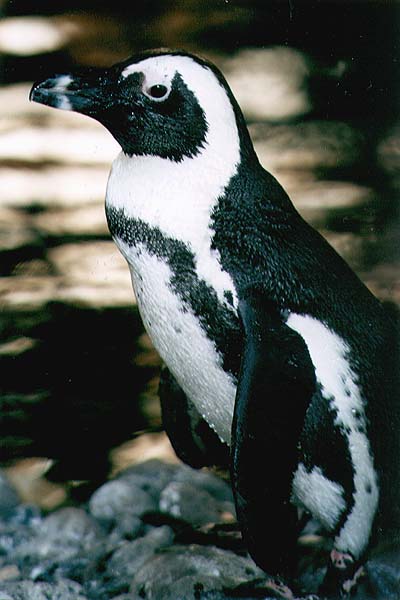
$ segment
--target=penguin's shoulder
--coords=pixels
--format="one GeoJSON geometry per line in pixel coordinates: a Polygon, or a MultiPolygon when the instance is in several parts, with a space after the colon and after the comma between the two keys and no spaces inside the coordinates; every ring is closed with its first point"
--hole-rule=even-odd
{"type": "Polygon", "coordinates": [[[249,164],[241,163],[236,174],[231,180],[216,204],[211,217],[211,227],[213,231],[212,244],[220,254],[222,267],[232,275],[238,288],[259,287],[269,299],[275,301],[281,308],[308,314],[328,323],[335,331],[349,316],[353,321],[367,319],[382,324],[384,320],[380,304],[345,261],[318,231],[309,225],[298,212],[285,191],[276,179],[252,160],[249,164]]]}

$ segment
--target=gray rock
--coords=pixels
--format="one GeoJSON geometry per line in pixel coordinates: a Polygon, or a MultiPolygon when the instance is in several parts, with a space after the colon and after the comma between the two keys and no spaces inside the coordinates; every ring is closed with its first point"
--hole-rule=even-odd
{"type": "Polygon", "coordinates": [[[128,587],[136,573],[145,563],[149,559],[160,549],[169,546],[173,543],[174,535],[171,529],[167,526],[163,526],[152,530],[145,536],[131,542],[124,542],[112,555],[107,565],[106,578],[111,580],[116,579],[122,585],[126,584],[128,587]]]}
{"type": "Polygon", "coordinates": [[[181,482],[186,482],[190,483],[194,486],[205,490],[206,491],[217,500],[229,502],[233,502],[233,495],[230,485],[222,479],[211,472],[207,470],[195,470],[185,465],[183,465],[177,470],[174,480],[181,482]]]}
{"type": "Polygon", "coordinates": [[[244,582],[257,578],[264,578],[265,574],[249,559],[235,555],[231,552],[212,547],[205,547],[196,545],[184,546],[177,545],[169,548],[147,561],[134,577],[130,590],[140,598],[163,600],[194,600],[200,597],[202,593],[222,590],[226,588],[232,588],[244,582]]]}
{"type": "Polygon", "coordinates": [[[160,498],[160,510],[164,513],[189,523],[195,526],[199,526],[223,521],[226,514],[232,515],[234,510],[232,504],[228,502],[220,502],[213,497],[210,493],[200,487],[187,482],[172,481],[163,491],[160,498]]]}
{"type": "Polygon", "coordinates": [[[0,583],[0,600],[88,600],[82,593],[82,587],[76,582],[64,580],[53,584],[42,582],[23,581],[17,582],[8,582],[0,583]]]}
{"type": "MultiPolygon", "coordinates": [[[[126,492],[127,488],[134,489],[140,488],[144,492],[152,497],[156,503],[152,510],[159,510],[166,515],[183,520],[193,525],[197,526],[231,519],[234,514],[234,507],[232,493],[229,485],[217,476],[207,471],[195,470],[183,464],[173,464],[163,463],[158,460],[151,460],[130,468],[120,474],[116,481],[122,482],[116,489],[121,488],[127,496],[128,504],[132,503],[130,492],[126,492]]],[[[109,518],[112,511],[110,502],[106,501],[101,518],[109,518]]],[[[124,512],[131,510],[124,500],[124,512]]],[[[100,512],[94,512],[95,516],[99,516],[100,512]]],[[[138,498],[142,498],[142,494],[138,494],[138,498]]]]}
{"type": "Polygon", "coordinates": [[[20,523],[0,520],[0,556],[5,557],[11,557],[15,556],[20,547],[28,544],[34,536],[32,529],[29,525],[21,522],[20,523]]]}
{"type": "Polygon", "coordinates": [[[208,471],[196,471],[182,464],[175,472],[172,479],[163,490],[160,496],[159,509],[164,513],[187,522],[195,526],[199,526],[234,519],[235,511],[231,489],[224,481],[208,471]]]}
{"type": "Polygon", "coordinates": [[[102,523],[110,527],[116,527],[121,530],[121,534],[130,534],[132,538],[139,531],[141,526],[140,519],[145,513],[154,511],[158,506],[153,496],[138,485],[127,479],[117,479],[108,482],[101,486],[92,496],[89,502],[89,509],[92,515],[102,523]]]}
{"type": "MultiPolygon", "coordinates": [[[[158,501],[161,492],[170,481],[176,477],[177,473],[186,467],[176,464],[167,463],[157,459],[153,459],[142,463],[139,463],[125,470],[118,475],[118,479],[121,479],[141,488],[158,501]]],[[[192,472],[194,470],[188,469],[192,472]]]]}
{"type": "Polygon", "coordinates": [[[0,518],[5,518],[9,516],[16,507],[20,504],[20,500],[16,491],[9,480],[4,473],[0,470],[0,518]]]}
{"type": "Polygon", "coordinates": [[[99,525],[83,509],[75,508],[64,508],[53,513],[43,520],[37,533],[31,540],[21,545],[17,550],[16,554],[19,559],[27,559],[31,564],[36,560],[49,560],[64,561],[83,553],[95,552],[104,538],[104,534],[99,525]]]}
{"type": "Polygon", "coordinates": [[[393,599],[400,598],[400,554],[396,546],[391,552],[383,553],[380,557],[379,555],[372,558],[367,562],[366,569],[368,578],[369,588],[372,592],[371,594],[372,598],[393,599]]]}

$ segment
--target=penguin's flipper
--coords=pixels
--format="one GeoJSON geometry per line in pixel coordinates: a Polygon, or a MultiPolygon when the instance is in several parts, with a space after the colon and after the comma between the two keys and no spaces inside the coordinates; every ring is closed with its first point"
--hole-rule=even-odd
{"type": "Polygon", "coordinates": [[[302,337],[286,325],[278,309],[258,293],[248,294],[239,302],[239,310],[245,337],[232,429],[232,451],[231,462],[232,480],[238,517],[248,550],[257,564],[271,574],[290,575],[296,558],[297,517],[296,510],[290,503],[292,478],[299,458],[299,439],[304,423],[305,414],[316,388],[315,372],[307,347],[302,337]]]}
{"type": "Polygon", "coordinates": [[[165,366],[161,373],[159,392],[161,407],[163,426],[178,457],[187,464],[195,468],[200,468],[204,466],[216,466],[228,468],[229,462],[229,447],[224,444],[201,416],[182,390],[173,376],[165,366]]]}

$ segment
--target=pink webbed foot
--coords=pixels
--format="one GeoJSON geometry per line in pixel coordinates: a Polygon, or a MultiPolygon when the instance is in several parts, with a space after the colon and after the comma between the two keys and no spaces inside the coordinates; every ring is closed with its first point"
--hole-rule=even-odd
{"type": "Polygon", "coordinates": [[[330,560],[325,578],[320,590],[320,594],[329,596],[332,595],[339,595],[343,597],[348,597],[356,588],[360,579],[365,575],[364,567],[358,562],[356,562],[351,554],[341,552],[333,548],[330,555],[330,560]]]}

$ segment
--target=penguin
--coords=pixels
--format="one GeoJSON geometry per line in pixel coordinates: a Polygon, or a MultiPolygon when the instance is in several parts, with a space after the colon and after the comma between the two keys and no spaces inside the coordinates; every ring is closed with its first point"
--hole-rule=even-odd
{"type": "Polygon", "coordinates": [[[353,593],[363,575],[366,558],[379,537],[399,523],[399,440],[400,412],[396,374],[397,353],[393,326],[384,308],[322,236],[302,219],[278,181],[260,165],[241,111],[224,76],[213,64],[188,52],[163,50],[149,50],[105,69],[90,69],[72,74],[58,75],[34,84],[29,98],[42,104],[87,115],[105,126],[122,147],[112,166],[106,190],[106,214],[111,235],[128,264],[142,322],[165,365],[160,391],[165,428],[179,457],[197,468],[214,460],[229,461],[237,514],[246,547],[256,563],[278,582],[292,582],[296,569],[299,508],[317,520],[333,542],[320,592],[329,598],[353,593]]]}

